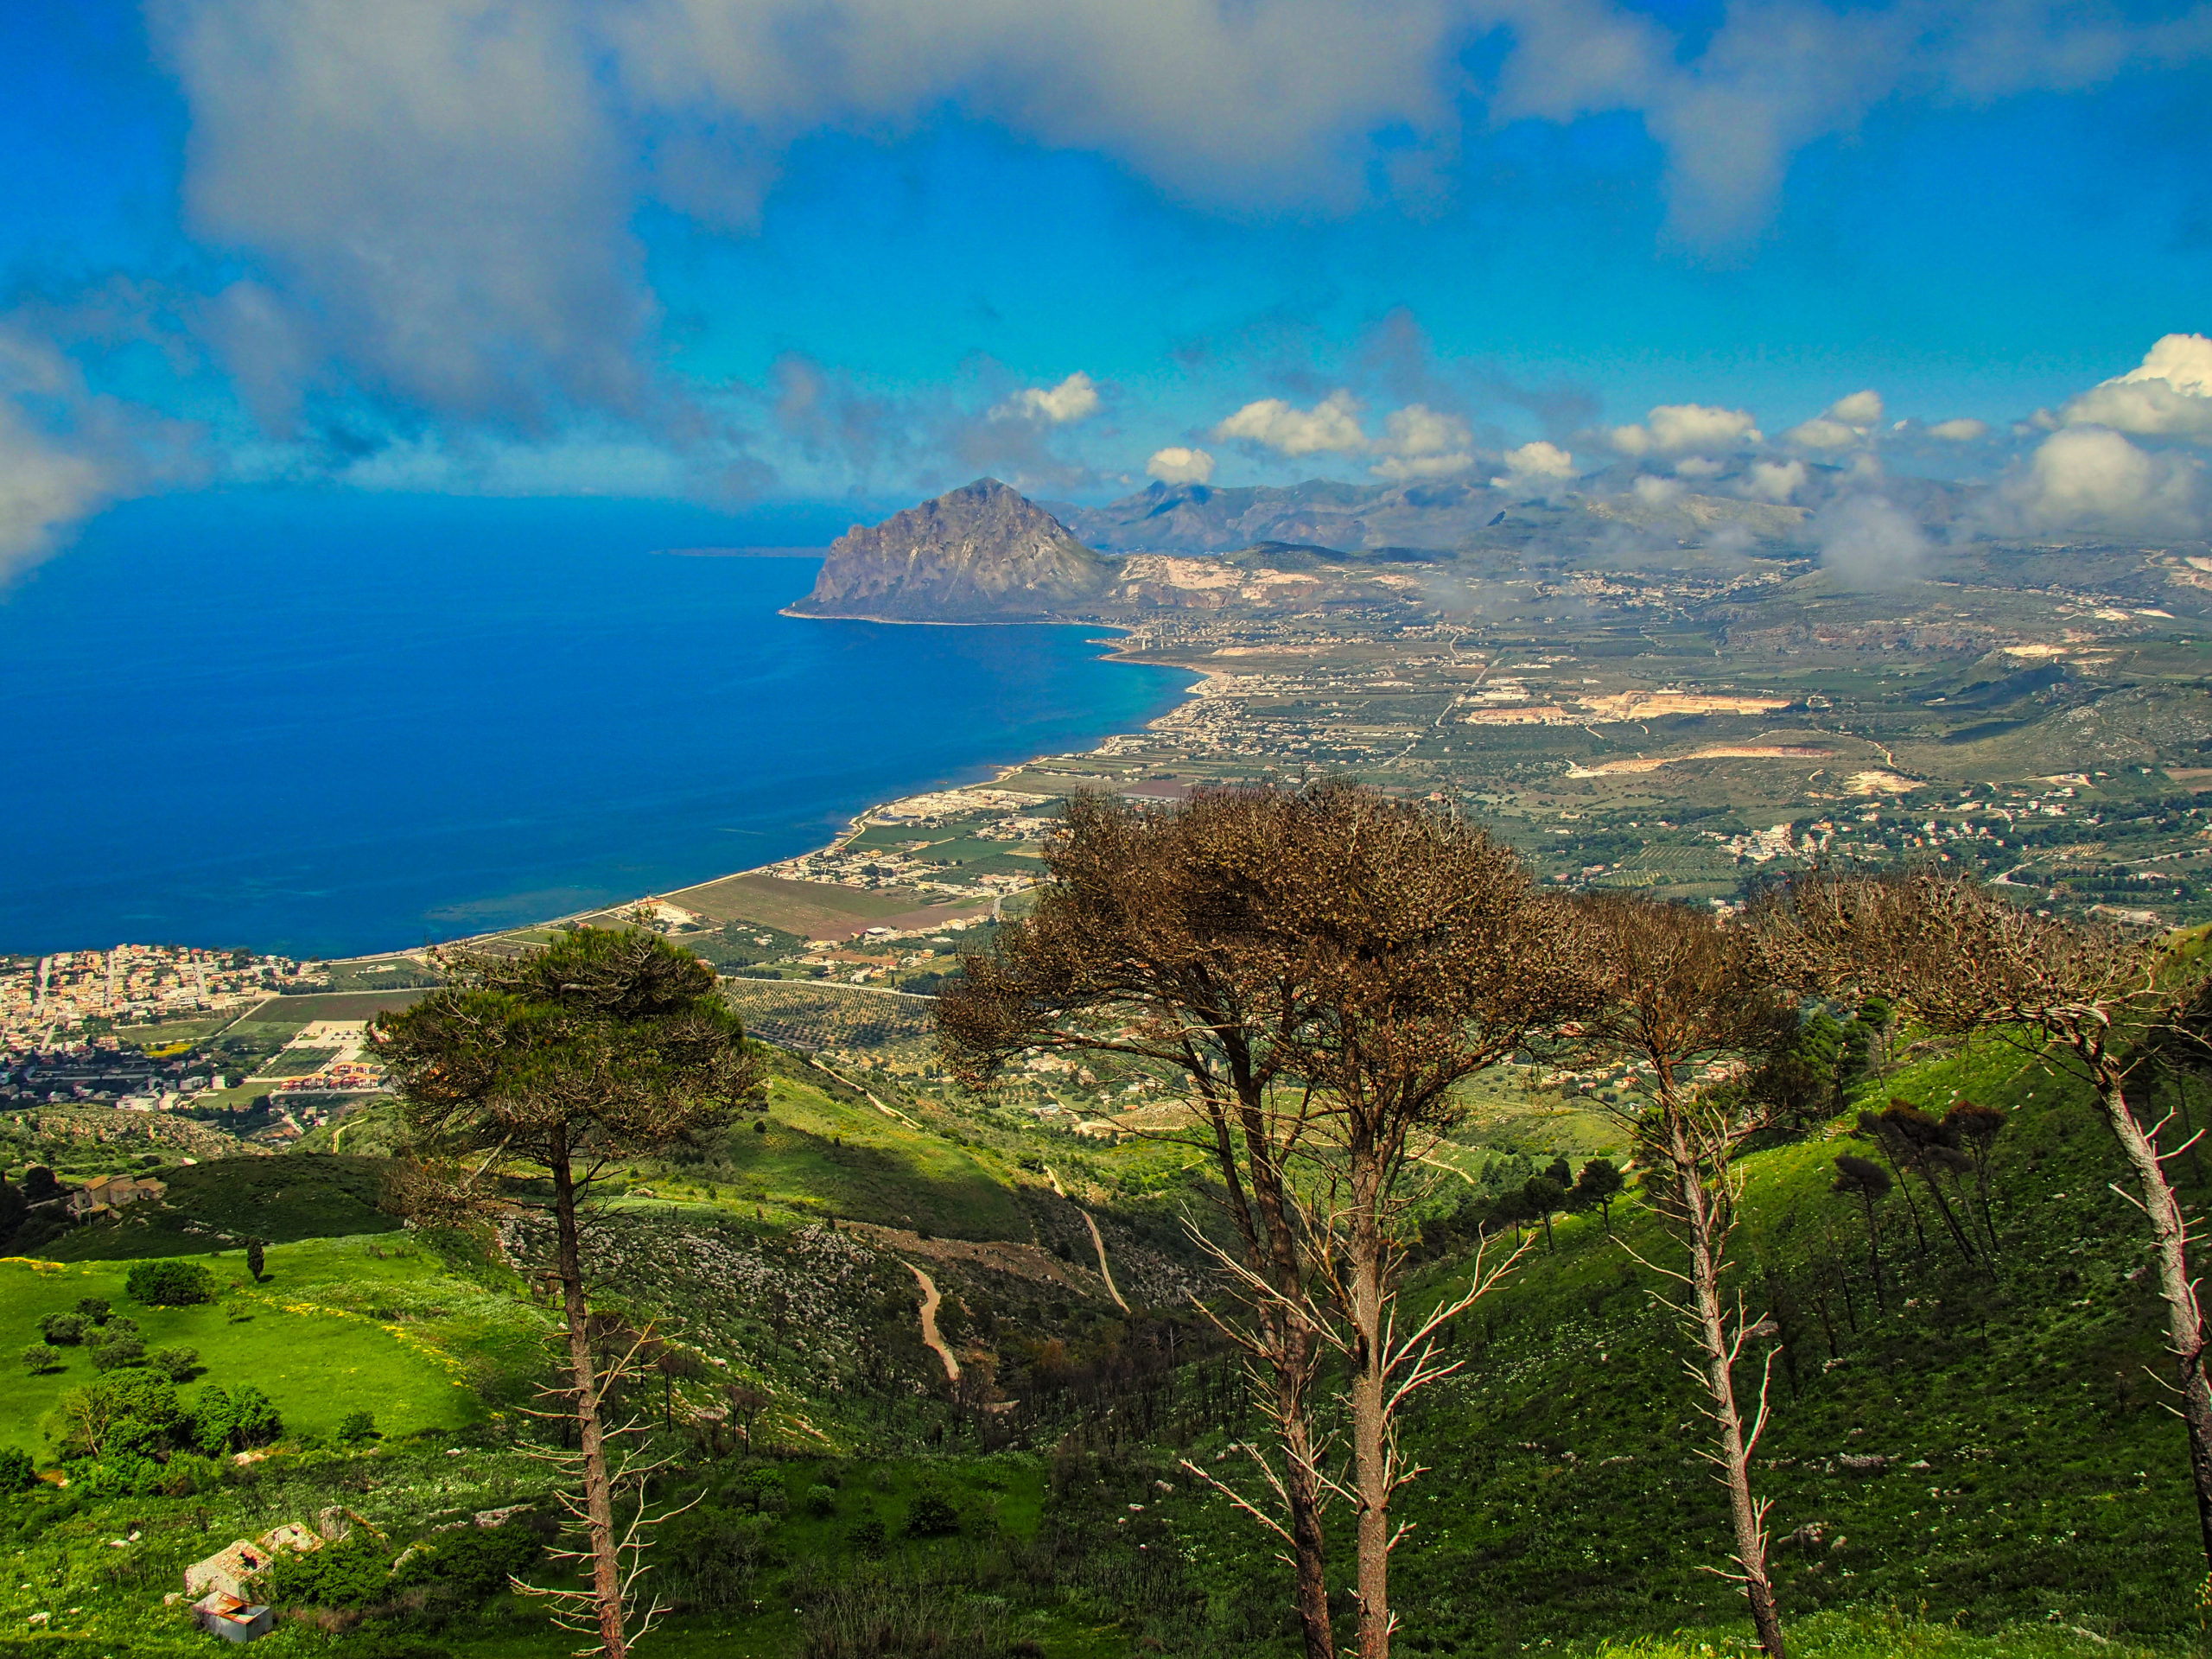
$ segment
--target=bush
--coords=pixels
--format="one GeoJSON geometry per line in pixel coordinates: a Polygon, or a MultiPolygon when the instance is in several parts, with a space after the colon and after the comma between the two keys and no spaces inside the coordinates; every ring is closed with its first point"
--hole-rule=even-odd
{"type": "Polygon", "coordinates": [[[918,1538],[935,1537],[957,1534],[960,1529],[959,1516],[950,1503],[938,1492],[925,1491],[917,1494],[909,1505],[906,1526],[907,1535],[918,1538]]]}
{"type": "Polygon", "coordinates": [[[41,1323],[41,1329],[45,1343],[54,1346],[74,1345],[81,1342],[86,1321],[79,1315],[62,1313],[47,1316],[41,1323]]]}
{"type": "Polygon", "coordinates": [[[384,1547],[364,1529],[345,1538],[304,1554],[280,1554],[269,1568],[264,1581],[269,1598],[279,1605],[357,1609],[386,1599],[394,1586],[384,1547]]]}
{"type": "Polygon", "coordinates": [[[0,1447],[0,1492],[14,1492],[22,1491],[36,1483],[35,1465],[30,1456],[16,1446],[0,1447]]]}
{"type": "Polygon", "coordinates": [[[274,1441],[282,1433],[282,1419],[263,1391],[248,1384],[233,1394],[212,1384],[202,1390],[196,1402],[194,1414],[194,1439],[200,1451],[213,1457],[274,1441]]]}
{"type": "Polygon", "coordinates": [[[364,1410],[350,1413],[341,1420],[335,1431],[337,1439],[340,1443],[350,1446],[365,1445],[380,1438],[372,1414],[364,1410]]]}
{"type": "Polygon", "coordinates": [[[61,1368],[54,1349],[41,1342],[29,1346],[22,1351],[20,1358],[27,1371],[35,1376],[61,1368]]]}
{"type": "Polygon", "coordinates": [[[126,1291],[133,1300],[147,1306],[180,1306],[209,1302],[214,1299],[214,1284],[211,1274],[199,1263],[175,1258],[144,1260],[133,1264],[126,1282],[126,1291]]]}
{"type": "Polygon", "coordinates": [[[196,1350],[189,1346],[175,1345],[157,1350],[153,1352],[150,1362],[154,1369],[178,1382],[189,1381],[197,1370],[199,1357],[196,1350]]]}
{"type": "Polygon", "coordinates": [[[186,1437],[188,1429],[173,1382],[144,1369],[124,1370],[65,1395],[59,1408],[64,1431],[60,1450],[64,1458],[106,1459],[131,1455],[144,1456],[165,1452],[186,1437]]]}
{"type": "Polygon", "coordinates": [[[92,1345],[90,1351],[95,1370],[103,1373],[140,1365],[146,1358],[146,1351],[143,1339],[134,1332],[111,1333],[105,1339],[92,1345]]]}
{"type": "Polygon", "coordinates": [[[75,1305],[75,1313],[97,1326],[106,1325],[111,1313],[111,1305],[107,1299],[94,1297],[81,1298],[75,1305]]]}
{"type": "Polygon", "coordinates": [[[808,1513],[819,1519],[827,1519],[836,1512],[837,1495],[835,1488],[817,1484],[806,1488],[802,1500],[808,1513]]]}
{"type": "Polygon", "coordinates": [[[395,1588],[443,1588],[463,1600],[480,1601],[507,1588],[510,1576],[524,1576],[543,1559],[543,1548],[518,1516],[501,1527],[487,1529],[468,1528],[436,1535],[419,1548],[392,1575],[395,1588]]]}
{"type": "Polygon", "coordinates": [[[220,1484],[221,1467],[211,1459],[187,1452],[174,1452],[163,1466],[157,1489],[162,1495],[173,1497],[188,1497],[213,1490],[220,1484]]]}
{"type": "Polygon", "coordinates": [[[870,1514],[861,1520],[849,1531],[849,1541],[856,1553],[871,1557],[880,1557],[887,1551],[888,1542],[887,1529],[880,1516],[870,1514]]]}

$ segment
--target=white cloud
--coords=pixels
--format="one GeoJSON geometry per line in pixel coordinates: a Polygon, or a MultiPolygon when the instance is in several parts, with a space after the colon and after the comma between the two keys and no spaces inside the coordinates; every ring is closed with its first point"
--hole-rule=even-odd
{"type": "Polygon", "coordinates": [[[1381,458],[1370,469],[1372,475],[1401,480],[1454,475],[1473,467],[1472,433],[1463,417],[1412,403],[1386,416],[1384,434],[1370,446],[1381,458]]]}
{"type": "Polygon", "coordinates": [[[1216,441],[1245,440],[1269,448],[1289,458],[1330,452],[1348,454],[1365,452],[1369,444],[1359,423],[1360,405],[1347,391],[1338,390],[1308,410],[1300,410],[1281,398],[1261,399],[1246,404],[1217,425],[1211,433],[1216,441]]]}
{"type": "Polygon", "coordinates": [[[1628,455],[1669,454],[1702,449],[1727,449],[1763,441],[1754,416],[1747,411],[1690,404],[1657,406],[1649,410],[1644,423],[1614,428],[1609,436],[1616,448],[1628,455]]]}
{"type": "Polygon", "coordinates": [[[995,418],[1027,417],[1058,425],[1079,422],[1097,412],[1103,404],[1095,384],[1085,372],[1077,371],[1050,388],[1028,387],[992,411],[995,418]]]}
{"type": "Polygon", "coordinates": [[[1738,493],[1747,497],[1782,504],[1789,502],[1806,485],[1809,474],[1803,461],[1793,459],[1784,463],[1761,460],[1751,463],[1738,486],[1738,493]]]}
{"type": "Polygon", "coordinates": [[[1866,427],[1879,423],[1885,416],[1885,402],[1877,391],[1868,388],[1836,401],[1827,412],[1830,417],[1853,426],[1866,427]]]}
{"type": "Polygon", "coordinates": [[[2096,425],[2137,435],[2212,439],[2212,340],[2202,335],[2173,334],[2158,340],[2138,368],[2082,393],[2065,406],[2063,417],[2069,425],[2096,425]]]}
{"type": "Polygon", "coordinates": [[[2114,430],[2087,426],[2061,430],[2043,441],[2023,473],[2008,480],[1999,495],[2017,526],[2028,531],[2081,531],[2105,533],[2194,536],[2204,534],[2208,515],[2206,480],[2202,466],[2185,454],[2146,453],[2114,430]]]}
{"type": "Polygon", "coordinates": [[[1859,442],[1864,435],[1860,430],[1841,422],[1824,416],[1819,416],[1789,429],[1782,435],[1784,441],[1802,448],[1822,449],[1847,448],[1859,442]]]}
{"type": "Polygon", "coordinates": [[[1510,472],[1518,479],[1564,480],[1576,476],[1576,471],[1572,453],[1547,441],[1539,440],[1525,443],[1505,453],[1503,459],[1510,472]]]}
{"type": "Polygon", "coordinates": [[[76,524],[118,500],[161,481],[188,478],[197,474],[190,447],[197,435],[192,428],[89,391],[73,362],[47,343],[0,327],[0,581],[52,554],[76,524]]]}
{"type": "Polygon", "coordinates": [[[1961,443],[1977,442],[1988,435],[1991,429],[1986,422],[1968,417],[1956,417],[1935,423],[1927,429],[1927,435],[1944,442],[1961,443]]]}
{"type": "Polygon", "coordinates": [[[1669,505],[1683,493],[1686,486],[1677,480],[1649,474],[1639,474],[1633,481],[1633,492],[1639,501],[1647,507],[1656,509],[1669,505]]]}
{"type": "Polygon", "coordinates": [[[1811,521],[1811,532],[1824,568],[1851,587],[1879,588],[1894,586],[1916,575],[1929,550],[1925,536],[1911,516],[1879,496],[1855,493],[1834,501],[1811,521]]]}
{"type": "Polygon", "coordinates": [[[369,394],[473,418],[537,426],[566,405],[637,410],[646,394],[641,353],[658,310],[645,286],[641,247],[627,228],[635,194],[635,144],[620,130],[572,11],[563,3],[530,7],[498,0],[396,0],[370,7],[332,0],[155,0],[149,19],[192,107],[183,191],[189,223],[219,246],[247,251],[264,265],[285,315],[224,340],[233,373],[265,383],[335,359],[369,394]]]}
{"type": "Polygon", "coordinates": [[[1675,461],[1672,469],[1677,476],[1686,479],[1711,479],[1726,471],[1726,463],[1704,455],[1688,455],[1675,461]]]}
{"type": "Polygon", "coordinates": [[[1146,472],[1151,477],[1170,484],[1185,483],[1204,484],[1209,481],[1214,471],[1215,462],[1211,454],[1201,448],[1180,446],[1169,446],[1154,452],[1147,462],[1146,472]]]}
{"type": "Polygon", "coordinates": [[[1878,393],[1870,389],[1854,393],[1835,402],[1825,413],[1783,433],[1784,440],[1799,447],[1817,449],[1846,449],[1866,439],[1869,429],[1883,418],[1884,403],[1878,393]]]}

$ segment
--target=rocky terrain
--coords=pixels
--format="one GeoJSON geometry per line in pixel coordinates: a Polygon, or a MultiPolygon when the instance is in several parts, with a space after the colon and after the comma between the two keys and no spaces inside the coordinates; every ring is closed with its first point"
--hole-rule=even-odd
{"type": "Polygon", "coordinates": [[[1003,483],[987,477],[895,515],[878,526],[855,526],[832,545],[811,593],[790,608],[798,614],[910,620],[1035,620],[1090,606],[1107,583],[1110,568],[1051,515],[1003,483]]]}

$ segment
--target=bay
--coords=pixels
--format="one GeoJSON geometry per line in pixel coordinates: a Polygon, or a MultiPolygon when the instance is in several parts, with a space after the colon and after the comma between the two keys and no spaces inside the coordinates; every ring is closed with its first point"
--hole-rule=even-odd
{"type": "Polygon", "coordinates": [[[1172,708],[1192,683],[1188,673],[1103,660],[1095,627],[905,626],[779,616],[813,581],[813,558],[677,556],[669,550],[831,533],[664,504],[369,496],[305,491],[232,491],[128,504],[87,525],[76,543],[0,592],[0,950],[27,952],[169,941],[320,957],[396,949],[537,920],[769,862],[821,844],[871,803],[967,781],[1038,753],[1085,748],[1172,708]]]}

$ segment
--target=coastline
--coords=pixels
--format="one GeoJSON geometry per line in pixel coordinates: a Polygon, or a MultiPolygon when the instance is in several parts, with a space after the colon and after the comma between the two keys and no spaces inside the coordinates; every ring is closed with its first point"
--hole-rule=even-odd
{"type": "MultiPolygon", "coordinates": [[[[557,927],[615,912],[656,899],[667,900],[744,878],[794,879],[779,875],[781,868],[813,855],[839,849],[903,796],[872,803],[849,819],[837,834],[821,845],[768,863],[711,875],[685,886],[646,893],[524,924],[454,938],[418,950],[448,949],[486,944],[540,929],[557,927]]],[[[808,620],[876,622],[897,626],[961,627],[1019,626],[1096,627],[1110,633],[1090,642],[1109,647],[1098,653],[1099,659],[1143,666],[1136,654],[1124,648],[1135,635],[1123,625],[1101,620],[1052,618],[969,622],[853,616],[827,616],[784,608],[777,613],[808,620]]],[[[1160,664],[1194,676],[1193,683],[1174,704],[1145,722],[1146,729],[1154,729],[1206,696],[1213,683],[1230,677],[1224,670],[1160,664]]],[[[944,790],[990,790],[1054,755],[1042,753],[992,768],[986,779],[941,785],[944,790]]],[[[322,959],[332,965],[372,963],[420,953],[411,950],[376,952],[322,959]]],[[[1116,731],[1099,738],[1101,746],[1134,734],[1116,731]]]]}

